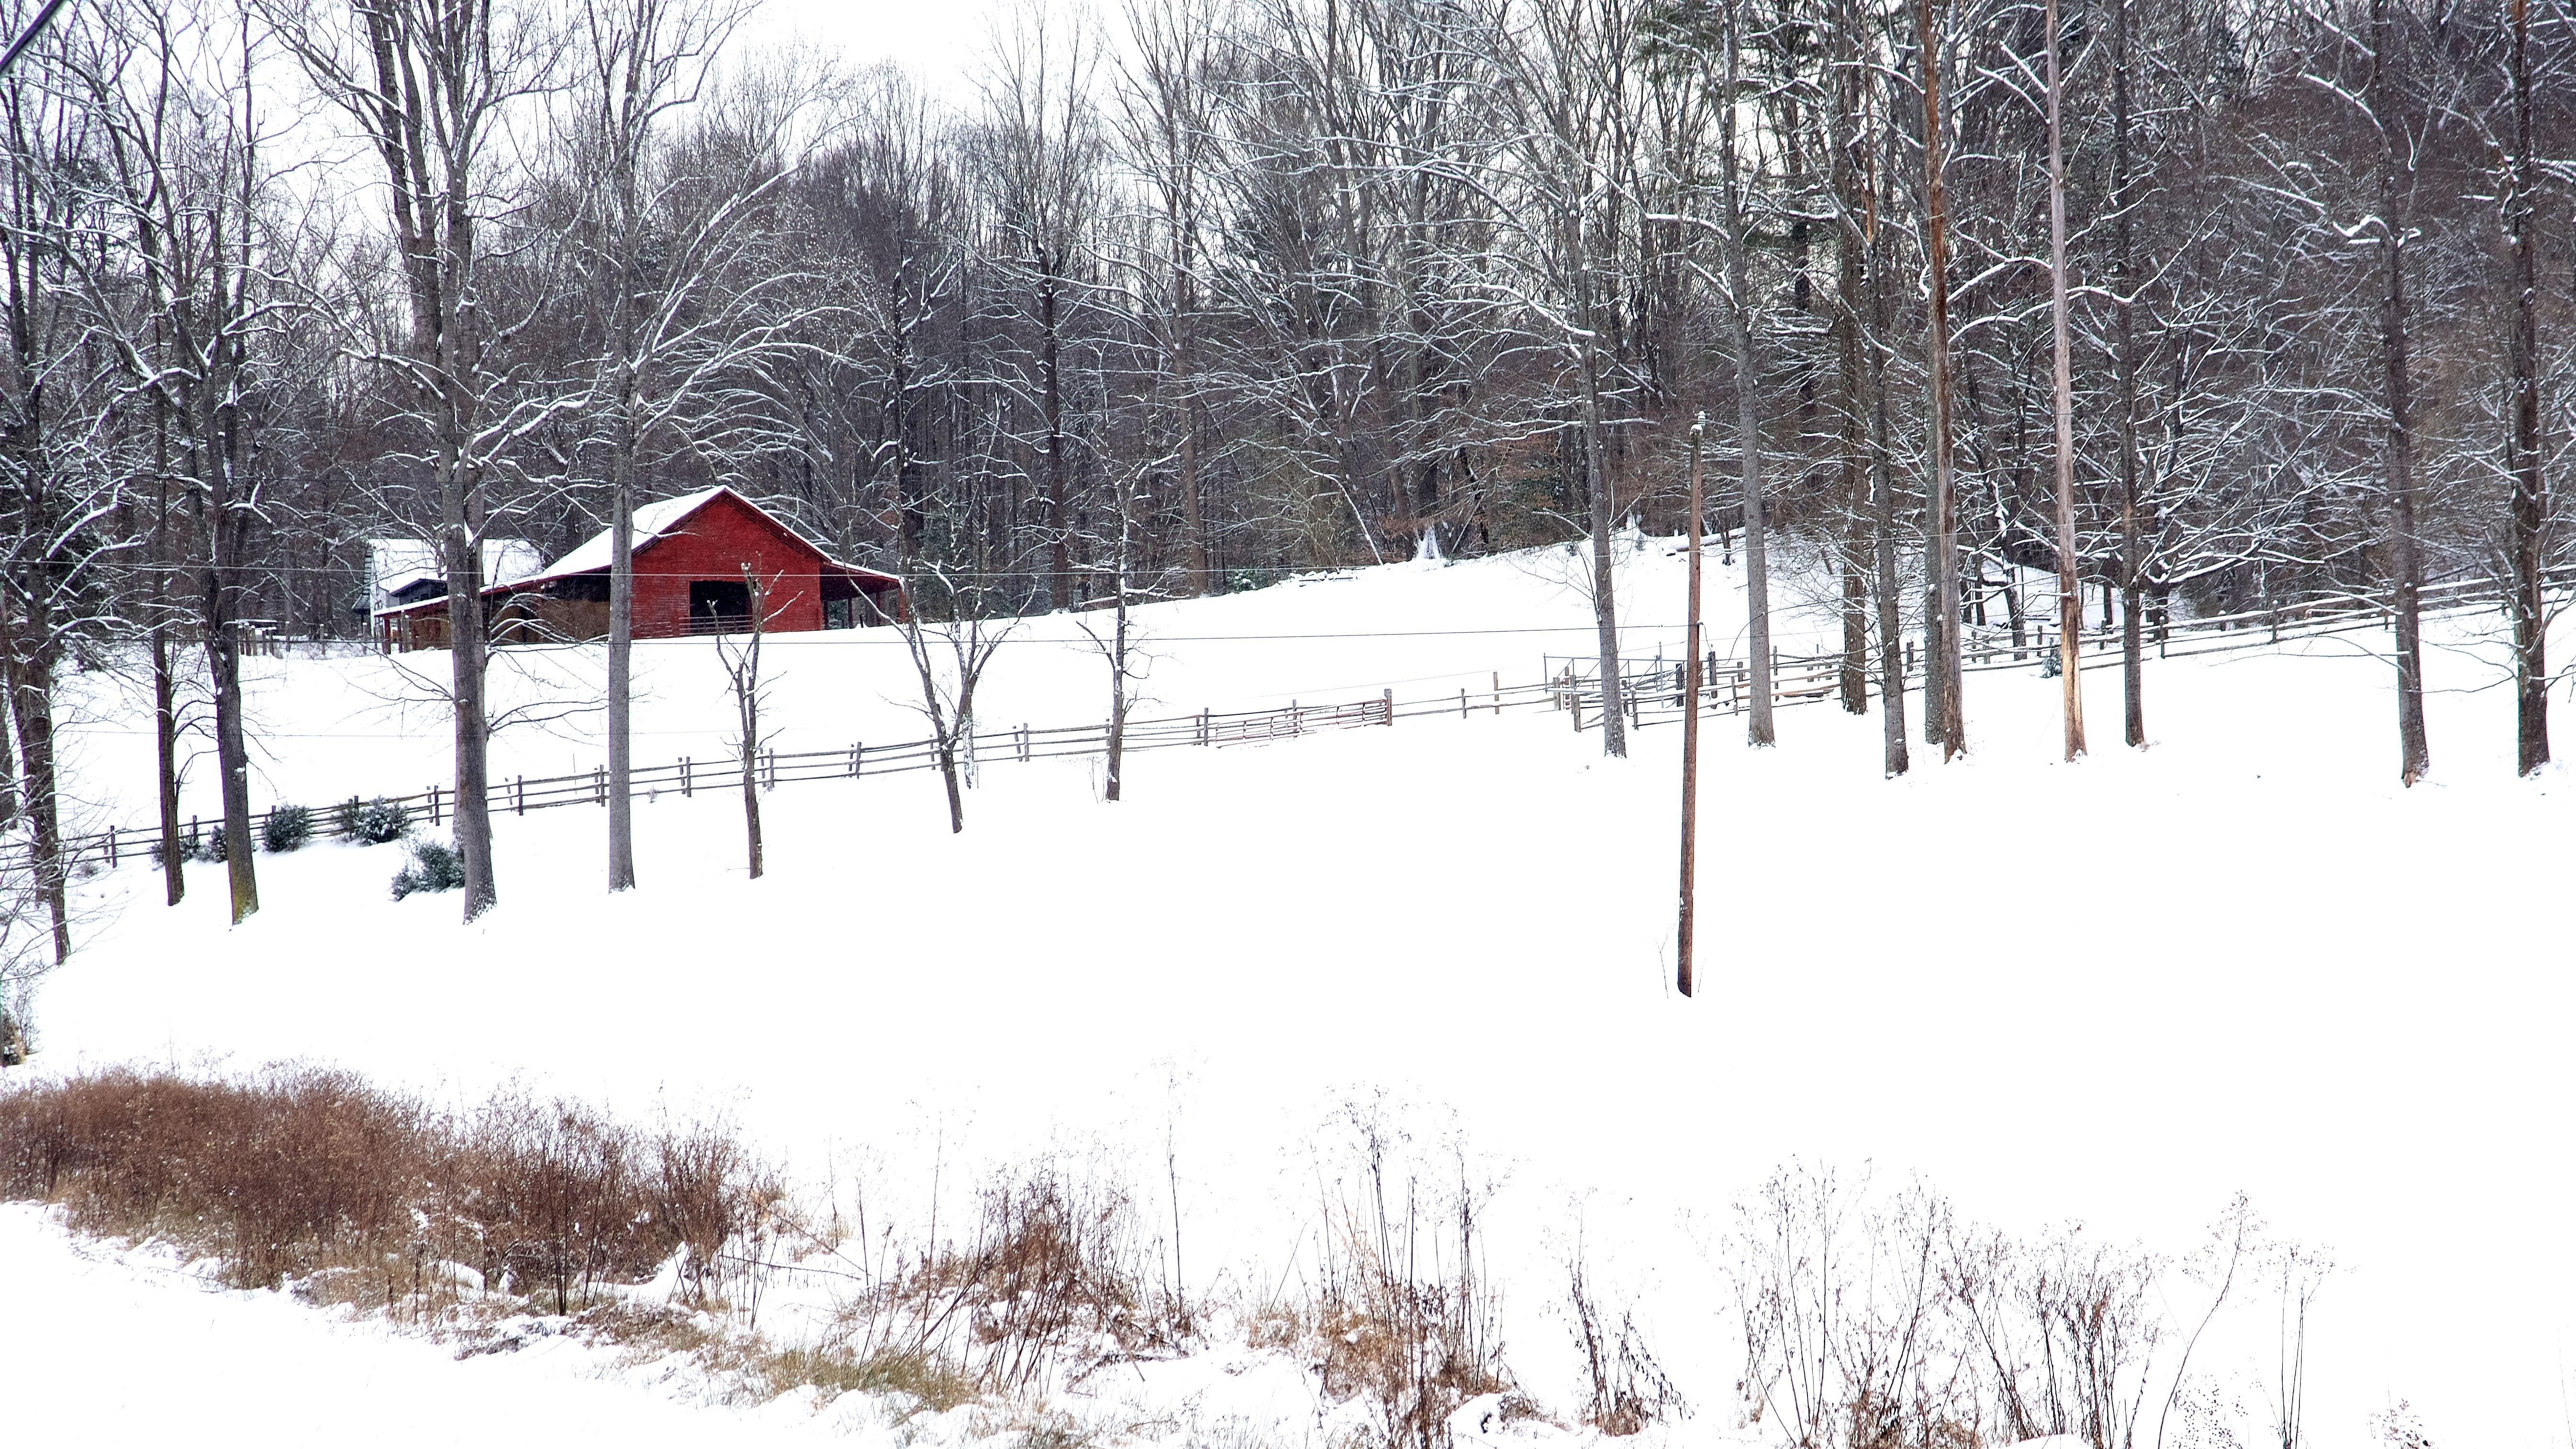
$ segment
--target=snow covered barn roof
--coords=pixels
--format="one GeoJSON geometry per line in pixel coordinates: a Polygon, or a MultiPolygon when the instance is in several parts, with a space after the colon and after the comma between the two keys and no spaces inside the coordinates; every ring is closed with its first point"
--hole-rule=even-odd
{"type": "MultiPolygon", "coordinates": [[[[788,524],[730,488],[719,486],[638,507],[634,517],[635,566],[632,623],[636,639],[734,631],[747,625],[750,603],[748,569],[760,573],[766,592],[762,626],[779,632],[854,627],[902,616],[906,604],[900,576],[840,562],[788,524]]],[[[583,640],[604,637],[610,628],[612,537],[605,529],[546,567],[485,587],[486,619],[495,643],[583,640]]],[[[399,599],[378,612],[380,641],[388,648],[446,647],[444,610],[433,598],[399,599]]]]}
{"type": "MultiPolygon", "coordinates": [[[[729,497],[764,516],[775,518],[726,486],[718,486],[636,507],[634,515],[632,546],[638,551],[679,527],[700,510],[721,497],[729,497]]],[[[553,564],[521,581],[529,584],[538,584],[609,568],[612,562],[612,530],[605,529],[564,555],[553,564]]],[[[848,565],[839,565],[861,573],[875,573],[848,565]]],[[[891,580],[892,575],[875,575],[891,580]]]]}
{"type": "MultiPolygon", "coordinates": [[[[419,600],[403,600],[395,596],[426,581],[444,581],[445,571],[436,542],[417,538],[393,537],[368,540],[368,608],[372,614],[419,600]]],[[[482,545],[483,571],[488,585],[517,582],[533,575],[543,567],[543,553],[530,541],[517,538],[487,538],[482,545]]]]}

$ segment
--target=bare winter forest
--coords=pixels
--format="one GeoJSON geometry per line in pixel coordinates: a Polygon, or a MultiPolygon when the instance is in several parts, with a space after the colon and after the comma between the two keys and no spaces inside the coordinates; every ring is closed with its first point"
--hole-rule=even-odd
{"type": "MultiPolygon", "coordinates": [[[[1881,969],[1984,984],[2005,1004],[1932,1047],[1895,1029],[1868,1054],[1883,1101],[1914,1110],[1948,1056],[2014,1061],[2042,1101],[2117,1095],[2171,1070],[2155,1041],[2083,1079],[2062,1060],[2125,1031],[2187,1040],[2231,1011],[2310,1058],[2320,1021],[2392,1009],[2301,972],[2531,964],[2550,771],[2548,634],[2576,579],[2557,482],[2572,454],[2566,381],[2576,363],[2576,8],[2568,0],[1004,0],[961,86],[866,58],[764,44],[756,0],[0,0],[0,1066],[26,1061],[36,978],[58,973],[78,1046],[0,1096],[0,1196],[52,1204],[73,1232],[163,1246],[230,1286],[298,1294],[514,1353],[531,1321],[691,1356],[704,1375],[940,1412],[1037,1403],[1144,1364],[1196,1363],[1220,1336],[1342,1417],[1317,1442],[1443,1449],[1481,1414],[1495,1433],[1675,1434],[1712,1392],[1773,1449],[1955,1449],[2071,1434],[2091,1447],[2303,1445],[2307,1314],[2333,1269],[2228,1198],[2195,1248],[1972,1224],[1928,1183],[1786,1162],[1712,1230],[1660,1136],[1604,1168],[1581,1139],[1551,1162],[1645,1184],[1602,1215],[1688,1242],[1735,1295],[1723,1353],[1648,1346],[1655,1276],[1679,1253],[1597,1292],[1583,1214],[1493,1226],[1498,1189],[1462,1147],[1380,1129],[1381,1069],[1463,1001],[1529,1061],[1678,1074],[1741,1043],[1625,1051],[1624,969],[1691,992],[1698,826],[1687,822],[1673,935],[1663,776],[1650,805],[1602,757],[1685,717],[1697,791],[1700,711],[1740,719],[1707,950],[1728,963],[1691,1026],[1739,1031],[1724,1011],[1760,992],[1774,1022],[1938,1015],[1881,969]],[[1052,1108],[1053,1010],[1140,1081],[1212,1042],[1263,1035],[1221,996],[1322,980],[1344,994],[1310,1040],[1405,1039],[1332,1080],[1316,1206],[1267,1288],[1243,1265],[1184,1268],[1183,1231],[1249,1238],[1271,1183],[1185,1207],[1176,1114],[1161,1144],[1088,1176],[1024,1153],[961,1189],[944,1136],[926,1157],[926,1224],[887,1225],[806,1130],[870,1050],[798,1018],[815,1000],[883,1041],[1004,1025],[1045,1046],[997,1053],[1052,1108]],[[869,579],[803,641],[766,633],[774,578],[659,655],[636,605],[659,504],[717,488],[869,579]],[[428,948],[472,1010],[294,974],[346,950],[339,934],[421,929],[387,902],[369,846],[406,842],[393,896],[455,890],[428,948]],[[1209,765],[1077,829],[1027,802],[1100,761],[1099,804],[1122,800],[1128,751],[1379,727],[1298,764],[1209,765]],[[597,634],[533,637],[492,602],[502,561],[604,549],[597,634]],[[675,1016],[758,997],[668,1057],[712,1097],[773,1095],[705,1126],[637,1109],[660,1018],[603,983],[654,982],[675,1016]],[[1506,1365],[1497,1233],[1581,1357],[1550,1409],[1506,1365]],[[1564,633],[1539,682],[1357,642],[1564,633]],[[2333,640],[2351,674],[2159,672],[2165,653],[2333,640]],[[494,1016],[560,1029],[580,1071],[558,1098],[514,1075],[554,1059],[483,1051],[494,1016]],[[441,771],[349,792],[334,741],[389,760],[433,717],[441,771]],[[436,647],[395,655],[385,561],[408,551],[436,647]],[[2054,776],[1946,766],[2045,716],[2054,776]],[[1180,646],[1318,642],[1254,686],[1180,646]],[[2206,1017],[2179,1026],[2121,994],[2169,972],[2196,984],[2206,1017]],[[1570,1013],[1562,1039],[1502,1011],[1464,961],[1570,1013]],[[273,1001],[208,1000],[174,962],[283,982],[273,1001]],[[720,755],[636,722],[717,699],[720,755]],[[2227,1384],[2193,1367],[2209,1342],[2256,1343],[2272,1365],[2227,1384]],[[602,720],[567,763],[513,743],[576,715],[602,720]],[[764,1294],[833,1315],[805,1338],[760,1328],[764,1294]],[[2088,956],[2038,984],[2018,976],[2031,939],[2088,956]],[[2382,793],[2295,772],[2344,768],[2363,734],[2382,793]],[[2472,758],[2497,793],[2412,788],[2472,758]],[[1076,658],[986,678],[1006,642],[1076,658]],[[1702,638],[1702,564],[1726,590],[1724,637],[1702,638]],[[2355,880],[2393,860],[2412,915],[2355,880]],[[1273,815],[1187,814],[1234,790],[1273,815]]],[[[2260,1125],[2218,1068],[2172,1099],[2197,1133],[2260,1125]]],[[[2421,1043],[2330,1065],[2356,1102],[2421,1043]]],[[[1242,1100],[1308,1106],[1309,1060],[1242,1100]]],[[[1011,1424],[1018,1444],[1091,1442],[1052,1418],[1011,1424]]],[[[2426,1449],[2393,1399],[2371,1432],[2426,1449]]]]}
{"type": "Polygon", "coordinates": [[[2561,4],[2244,6],[2189,0],[1436,4],[1141,0],[1103,17],[1027,10],[1004,22],[971,102],[939,105],[902,74],[731,45],[747,11],[718,4],[94,3],[64,9],[6,75],[5,599],[14,763],[40,857],[55,833],[49,696],[68,659],[139,642],[167,698],[202,675],[227,781],[243,773],[237,661],[248,630],[327,639],[361,632],[366,539],[433,540],[451,584],[467,908],[493,896],[482,836],[481,539],[527,538],[550,557],[653,497],[728,482],[852,560],[900,572],[933,622],[1244,589],[1301,569],[1591,537],[1606,619],[1612,529],[1676,526],[1690,421],[1706,415],[1714,523],[1744,530],[1760,630],[1766,533],[1786,530],[1831,552],[1842,580],[1846,707],[1923,635],[1930,737],[1965,747],[1951,620],[2063,633],[2094,591],[2125,633],[2125,738],[2144,740],[2138,639],[2178,607],[2220,612],[2367,596],[2395,611],[2405,778],[2427,768],[2414,602],[2428,581],[2491,577],[2515,621],[2523,769],[2546,758],[2542,583],[2553,563],[2554,397],[2576,284],[2566,218],[2575,41],[2561,4]],[[2056,597],[2022,598],[2011,564],[2057,573],[2056,597]]]}

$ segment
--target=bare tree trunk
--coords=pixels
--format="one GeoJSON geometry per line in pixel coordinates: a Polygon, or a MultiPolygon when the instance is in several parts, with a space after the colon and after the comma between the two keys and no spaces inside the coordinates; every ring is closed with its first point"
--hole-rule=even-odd
{"type": "Polygon", "coordinates": [[[2073,494],[2073,439],[2061,106],[2063,85],[2060,69],[2058,0],[2047,0],[2045,8],[2052,311],[2053,383],[2056,442],[2055,475],[2055,521],[2057,537],[2061,683],[2063,692],[2064,757],[2069,763],[2086,752],[2079,656],[2083,603],[2077,565],[2073,494]]]}
{"type": "Polygon", "coordinates": [[[1933,479],[1930,559],[1932,620],[1927,620],[1927,715],[1946,762],[1966,750],[1962,702],[1962,663],[1958,561],[1958,520],[1953,471],[1950,383],[1947,208],[1938,62],[1936,0],[1916,0],[1924,111],[1925,223],[1929,285],[1927,360],[1930,382],[1933,479]]]}
{"type": "Polygon", "coordinates": [[[1070,547],[1072,530],[1063,421],[1060,372],[1060,303],[1053,259],[1041,260],[1047,270],[1041,288],[1041,363],[1043,406],[1046,429],[1047,489],[1051,532],[1049,549],[1051,601],[1057,609],[1071,608],[1075,602],[1070,547]]]}
{"type": "Polygon", "coordinates": [[[1833,324],[1839,420],[1840,494],[1846,519],[1841,555],[1843,647],[1839,685],[1842,707],[1854,714],[1866,713],[1869,627],[1868,555],[1871,547],[1872,506],[1865,399],[1868,389],[1862,353],[1866,279],[1861,218],[1867,206],[1860,196],[1852,90],[1860,83],[1847,28],[1857,22],[1845,9],[1834,16],[1836,72],[1830,77],[1830,179],[1836,201],[1837,297],[1833,324]]]}
{"type": "Polygon", "coordinates": [[[155,622],[150,631],[155,710],[156,790],[166,905],[179,905],[185,896],[184,863],[181,856],[177,759],[176,683],[166,622],[155,622]]]}
{"type": "Polygon", "coordinates": [[[2422,570],[2412,458],[2409,310],[2406,292],[2404,231],[2397,216],[2402,170],[2408,170],[2395,134],[2394,103],[2387,71],[2396,39],[2387,11],[2389,0],[2372,0],[2372,58],[2369,76],[2370,105],[2379,122],[2382,150],[2379,172],[2379,233],[2385,272],[2381,332],[2387,424],[2385,464],[2392,511],[2401,778],[2410,787],[2429,771],[2429,751],[2424,720],[2420,620],[2422,570]]]}
{"type": "Polygon", "coordinates": [[[1122,799],[1124,729],[1129,703],[1126,687],[1129,665],[1129,573],[1132,542],[1131,487],[1123,478],[1119,484],[1119,531],[1114,585],[1116,589],[1112,638],[1108,652],[1112,675],[1111,707],[1105,735],[1106,757],[1104,799],[1110,803],[1122,799]]]}
{"type": "MultiPolygon", "coordinates": [[[[744,745],[741,757],[741,782],[745,814],[748,874],[750,879],[760,879],[764,873],[763,843],[757,780],[758,749],[755,743],[744,745]]],[[[757,741],[758,711],[756,698],[744,696],[740,703],[739,716],[748,740],[757,741]]]]}
{"type": "Polygon", "coordinates": [[[237,626],[229,618],[209,632],[205,645],[211,678],[232,923],[238,924],[259,909],[250,821],[247,749],[242,720],[241,659],[237,626]]]}
{"type": "Polygon", "coordinates": [[[2512,239],[2514,306],[2511,348],[2513,420],[2511,535],[2512,604],[2517,696],[2517,772],[2529,777],[2550,761],[2547,720],[2546,614],[2543,593],[2549,505],[2541,450],[2536,309],[2534,102],[2528,44],[2528,0],[2508,0],[2512,36],[2510,62],[2516,128],[2505,222],[2512,239]]]}
{"type": "Polygon", "coordinates": [[[953,740],[942,740],[939,746],[939,757],[945,796],[951,822],[952,833],[962,833],[962,795],[960,779],[960,767],[953,740]]]}
{"type": "MultiPolygon", "coordinates": [[[[1895,496],[1883,359],[1872,367],[1873,455],[1872,459],[1874,567],[1884,745],[1883,774],[1890,779],[1906,773],[1910,767],[1906,719],[1906,673],[1902,633],[1895,496]]],[[[1883,290],[1883,279],[1874,284],[1883,290]]]]}
{"type": "Polygon", "coordinates": [[[180,843],[176,684],[170,633],[172,610],[170,596],[180,557],[173,541],[168,448],[168,411],[162,394],[154,393],[155,541],[149,643],[153,681],[156,760],[156,793],[166,904],[176,907],[185,897],[185,875],[180,843]]]}
{"type": "Polygon", "coordinates": [[[1730,5],[1726,35],[1726,88],[1720,142],[1721,173],[1719,235],[1731,298],[1726,311],[1733,351],[1741,473],[1740,495],[1745,533],[1750,700],[1748,739],[1756,748],[1775,744],[1773,713],[1766,535],[1761,467],[1762,444],[1759,409],[1760,367],[1753,340],[1752,297],[1739,204],[1740,186],[1735,117],[1740,97],[1740,8],[1730,5]]]}
{"type": "Polygon", "coordinates": [[[465,490],[453,485],[447,490],[451,513],[445,541],[451,583],[448,612],[450,634],[455,784],[454,841],[464,866],[463,919],[474,920],[497,903],[488,794],[488,714],[486,698],[488,643],[485,632],[478,527],[469,528],[464,521],[465,490]]]}
{"type": "Polygon", "coordinates": [[[736,654],[720,641],[737,708],[737,721],[740,732],[740,776],[745,816],[748,877],[757,880],[764,874],[764,852],[758,788],[758,769],[761,746],[759,711],[761,699],[760,664],[766,617],[765,583],[748,563],[741,568],[749,596],[748,641],[736,654]]]}
{"type": "Polygon", "coordinates": [[[1885,161],[1862,196],[1867,204],[1869,328],[1867,366],[1873,518],[1873,563],[1884,743],[1883,776],[1892,779],[1910,770],[1905,704],[1906,670],[1902,632],[1895,487],[1886,373],[1893,331],[1895,301],[1891,288],[1893,234],[1879,215],[1885,187],[1895,174],[1897,138],[1891,126],[1883,136],[1885,161]]]}
{"type": "Polygon", "coordinates": [[[62,856],[56,757],[50,697],[56,649],[45,621],[28,618],[18,611],[24,600],[11,601],[0,591],[0,650],[9,660],[6,680],[11,720],[18,746],[22,798],[31,829],[31,864],[50,917],[55,962],[59,964],[70,955],[66,872],[62,856]]]}
{"type": "Polygon", "coordinates": [[[1620,671],[1614,579],[1612,484],[1605,460],[1606,444],[1599,393],[1597,342],[1592,337],[1582,341],[1583,383],[1583,430],[1589,487],[1593,561],[1593,595],[1599,660],[1604,755],[1624,759],[1626,751],[1623,687],[1620,671]]]}
{"type": "Polygon", "coordinates": [[[1180,407],[1179,460],[1183,530],[1191,595],[1204,597],[1212,591],[1211,551],[1204,509],[1198,452],[1197,403],[1188,377],[1183,378],[1185,391],[1180,407]]]}
{"type": "Polygon", "coordinates": [[[2144,537],[2137,422],[2138,366],[2135,337],[2135,273],[2130,195],[2131,81],[2129,0],[2110,0],[2113,56],[2113,125],[2111,199],[2115,214],[2114,251],[2116,323],[2115,364],[2118,376],[2121,497],[2121,607],[2123,696],[2126,745],[2144,749],[2143,692],[2144,537]]]}
{"type": "Polygon", "coordinates": [[[1736,359],[1738,434],[1742,468],[1740,490],[1745,530],[1750,706],[1748,717],[1748,741],[1757,747],[1774,745],[1770,626],[1767,591],[1767,544],[1760,464],[1761,449],[1757,372],[1749,330],[1738,308],[1732,319],[1736,359]]]}
{"type": "Polygon", "coordinates": [[[210,682],[232,922],[238,924],[259,909],[249,805],[249,764],[244,724],[238,621],[246,515],[237,510],[235,496],[238,477],[219,409],[226,405],[206,386],[197,397],[197,438],[194,450],[205,475],[206,519],[200,610],[210,682]]]}
{"type": "Polygon", "coordinates": [[[631,666],[633,650],[633,455],[623,446],[613,461],[609,631],[607,649],[608,888],[612,893],[635,887],[631,777],[631,666]]]}
{"type": "Polygon", "coordinates": [[[454,839],[463,867],[462,915],[471,922],[498,901],[488,802],[487,662],[480,548],[487,523],[485,405],[490,396],[486,352],[492,322],[478,288],[480,220],[490,196],[475,180],[507,107],[515,106],[540,62],[526,40],[485,7],[433,5],[427,0],[371,0],[353,11],[352,46],[363,46],[362,71],[324,39],[290,25],[277,27],[283,40],[304,58],[308,77],[365,130],[385,165],[393,240],[409,312],[408,367],[395,372],[412,391],[434,450],[441,555],[446,568],[455,780],[454,839]]]}
{"type": "Polygon", "coordinates": [[[6,702],[13,695],[13,671],[9,668],[4,654],[0,654],[0,828],[15,826],[21,814],[21,792],[15,729],[6,702]]]}
{"type": "MultiPolygon", "coordinates": [[[[630,125],[615,125],[617,101],[607,102],[611,123],[604,127],[616,211],[602,266],[607,274],[613,397],[609,464],[611,492],[610,614],[607,653],[608,890],[613,893],[634,888],[631,714],[634,598],[633,537],[638,439],[637,316],[637,265],[631,249],[644,227],[637,196],[640,138],[630,125]]],[[[650,27],[638,24],[628,41],[626,80],[632,85],[645,64],[643,52],[651,45],[650,27]]]]}

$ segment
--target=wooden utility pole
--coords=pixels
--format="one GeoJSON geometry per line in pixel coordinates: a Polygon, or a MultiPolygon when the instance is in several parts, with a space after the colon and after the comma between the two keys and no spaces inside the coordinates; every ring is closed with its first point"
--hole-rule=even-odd
{"type": "Polygon", "coordinates": [[[2063,88],[2060,64],[2058,0],[2046,0],[2045,41],[2047,98],[2055,435],[2055,527],[2057,536],[2060,651],[2065,759],[2070,763],[2086,752],[2079,665],[2082,601],[2077,565],[2073,494],[2071,379],[2061,107],[2063,88]]]}
{"type": "Polygon", "coordinates": [[[1680,861],[1677,937],[1677,988],[1685,998],[1694,994],[1694,920],[1696,789],[1699,700],[1702,683],[1701,606],[1701,525],[1703,506],[1701,453],[1706,414],[1696,414],[1690,435],[1688,525],[1688,571],[1680,861]]]}

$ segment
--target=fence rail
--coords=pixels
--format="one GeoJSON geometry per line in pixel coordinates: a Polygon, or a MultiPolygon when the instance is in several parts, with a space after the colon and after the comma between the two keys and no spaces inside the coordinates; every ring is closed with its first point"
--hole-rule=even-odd
{"type": "MultiPolygon", "coordinates": [[[[1534,709],[1571,712],[1576,732],[1599,727],[1602,710],[1597,669],[1581,656],[1547,656],[1547,677],[1534,684],[1505,686],[1496,672],[1486,688],[1402,701],[1389,689],[1357,702],[1303,703],[1268,710],[1215,711],[1127,722],[1121,747],[1129,751],[1267,744],[1331,731],[1393,726],[1398,720],[1534,709]]],[[[2383,602],[2337,598],[2302,606],[2174,621],[2149,626],[2159,657],[2188,657],[2381,626],[2389,613],[2383,602]]],[[[940,759],[935,739],[792,752],[762,751],[753,764],[756,785],[883,776],[937,768],[940,759]]],[[[1046,727],[1023,725],[977,733],[959,749],[981,765],[1104,755],[1109,727],[1104,723],[1046,727]]],[[[495,780],[486,794],[496,815],[608,801],[605,768],[572,774],[495,780]]],[[[1638,728],[1679,720],[1685,701],[1684,664],[1670,659],[1622,664],[1623,709],[1638,728]]],[[[689,757],[630,771],[630,799],[741,788],[742,760],[729,755],[702,763],[689,757]]],[[[1788,655],[1773,651],[1774,704],[1786,706],[1834,698],[1842,686],[1843,655],[1788,655]]],[[[70,836],[61,845],[65,870],[154,858],[161,837],[158,824],[70,836]]],[[[1750,662],[1710,653],[1703,665],[1702,709],[1717,715],[1744,713],[1751,704],[1750,662]]],[[[2042,632],[2029,643],[1987,642],[1964,651],[1963,667],[1978,672],[2027,667],[2054,649],[2042,632]]],[[[2424,612],[2447,613],[2494,607],[2500,593],[2490,580],[2466,580],[2425,589],[2424,612]]],[[[443,826],[455,810],[455,790],[434,783],[415,793],[371,797],[443,826]]],[[[2085,630],[2079,637],[2080,668],[2106,668],[2120,663],[2120,630],[2085,630]]],[[[0,868],[28,868],[32,847],[22,839],[0,848],[0,868]]],[[[190,851],[219,820],[196,818],[182,828],[182,849],[190,851]]],[[[1905,678],[1918,681],[1923,663],[1909,642],[1905,678]]],[[[265,836],[272,810],[250,817],[253,838],[265,836]]],[[[1874,668],[1863,671],[1864,690],[1875,696],[1881,684],[1874,668]]],[[[330,827],[336,803],[313,808],[321,826],[330,827]]]]}
{"type": "MultiPolygon", "coordinates": [[[[2339,596],[2275,608],[2146,624],[2145,641],[2159,658],[2178,658],[2267,647],[2287,639],[2314,637],[2385,627],[2392,615],[2385,600],[2339,596]]],[[[1681,660],[1622,661],[1623,709],[1637,728],[1680,719],[1686,690],[1681,660]]],[[[1775,706],[1807,703],[1840,696],[1845,655],[1802,655],[1772,650],[1772,692],[1775,706]]],[[[1962,650],[1963,670],[1990,672],[2043,665],[2056,651],[2055,635],[2036,625],[2023,643],[1989,637],[1962,650]]],[[[1577,730],[1598,727],[1602,702],[1595,662],[1585,656],[1549,656],[1554,686],[1564,694],[1556,707],[1575,711],[1577,730]]],[[[1709,654],[1703,662],[1702,709],[1720,715],[1748,712],[1751,701],[1750,660],[1709,654]]],[[[2466,579],[2428,586],[2421,592],[2421,612],[2434,616],[2493,609],[2504,595],[2493,579],[2466,579]]],[[[2122,661],[2123,630],[2116,626],[2079,632],[2079,669],[2116,668],[2122,661]]],[[[1913,640],[1907,642],[1902,676],[1910,689],[1922,680],[1924,663],[1913,640]]],[[[1865,697],[1882,694],[1874,654],[1860,674],[1865,697]]],[[[2553,589],[2576,585],[2576,569],[2559,569],[2549,575],[2553,589]]]]}

